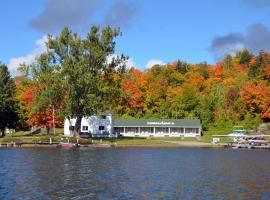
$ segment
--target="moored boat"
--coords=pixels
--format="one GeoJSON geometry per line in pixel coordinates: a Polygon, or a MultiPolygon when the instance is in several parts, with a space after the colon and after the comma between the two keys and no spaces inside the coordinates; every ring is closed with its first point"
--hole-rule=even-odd
{"type": "Polygon", "coordinates": [[[57,145],[60,147],[72,148],[76,148],[81,146],[80,145],[79,143],[71,143],[61,142],[57,145]]]}
{"type": "Polygon", "coordinates": [[[253,149],[251,148],[262,149],[269,149],[270,147],[270,142],[267,140],[266,140],[264,136],[260,135],[256,136],[257,135],[248,135],[250,136],[245,136],[236,138],[235,142],[233,144],[232,142],[232,147],[235,148],[246,148],[253,149]]]}

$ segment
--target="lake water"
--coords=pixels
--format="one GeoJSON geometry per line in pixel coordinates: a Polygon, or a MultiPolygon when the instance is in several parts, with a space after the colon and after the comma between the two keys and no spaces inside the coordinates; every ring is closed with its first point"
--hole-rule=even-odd
{"type": "Polygon", "coordinates": [[[244,150],[197,148],[124,148],[90,149],[85,148],[75,149],[43,148],[11,148],[9,149],[0,149],[0,199],[103,199],[137,199],[141,200],[158,199],[270,199],[270,151],[264,150],[244,150]]]}

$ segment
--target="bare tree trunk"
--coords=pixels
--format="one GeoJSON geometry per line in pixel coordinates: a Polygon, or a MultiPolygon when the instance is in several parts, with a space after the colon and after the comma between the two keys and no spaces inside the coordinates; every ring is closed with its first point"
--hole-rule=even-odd
{"type": "Polygon", "coordinates": [[[69,134],[71,137],[71,135],[74,136],[75,134],[75,130],[74,129],[76,128],[70,128],[74,126],[72,126],[72,122],[70,118],[71,117],[67,117],[67,118],[69,122],[69,132],[73,134],[69,134]]]}
{"type": "Polygon", "coordinates": [[[46,126],[47,135],[50,135],[50,127],[48,126],[46,126]]]}
{"type": "Polygon", "coordinates": [[[5,135],[5,127],[1,129],[2,135],[3,138],[5,135]]]}
{"type": "Polygon", "coordinates": [[[82,117],[81,116],[77,116],[77,119],[75,125],[75,135],[73,136],[78,137],[79,137],[79,134],[81,130],[81,123],[82,117]]]}

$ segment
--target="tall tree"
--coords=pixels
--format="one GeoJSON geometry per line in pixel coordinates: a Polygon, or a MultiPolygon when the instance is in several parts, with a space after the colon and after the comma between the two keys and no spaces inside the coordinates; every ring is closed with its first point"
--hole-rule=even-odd
{"type": "Polygon", "coordinates": [[[10,74],[6,65],[0,64],[0,127],[2,134],[2,136],[5,136],[5,129],[8,128],[15,128],[18,119],[16,111],[17,107],[17,105],[15,97],[15,84],[13,79],[12,79],[10,74]]]}
{"type": "Polygon", "coordinates": [[[17,112],[19,119],[17,128],[25,131],[29,129],[29,125],[27,123],[28,118],[28,114],[27,110],[32,107],[27,105],[23,97],[24,97],[24,93],[26,92],[29,87],[31,87],[26,76],[22,76],[18,77],[14,77],[15,82],[16,86],[16,97],[18,104],[18,108],[17,112]]]}
{"type": "Polygon", "coordinates": [[[62,109],[63,105],[63,98],[65,94],[65,85],[63,84],[63,80],[60,75],[60,70],[59,66],[55,65],[50,65],[53,56],[51,52],[43,54],[37,59],[36,65],[32,68],[34,80],[35,85],[37,86],[34,94],[32,106],[32,114],[29,122],[34,125],[41,124],[46,127],[48,135],[50,133],[50,129],[57,125],[61,125],[61,118],[58,114],[60,109],[62,109]],[[31,120],[31,118],[34,119],[36,120],[31,120]]]}
{"type": "Polygon", "coordinates": [[[236,54],[236,60],[240,61],[239,62],[239,64],[248,64],[252,58],[253,56],[249,51],[245,49],[246,50],[241,51],[236,54]]]}
{"type": "MultiPolygon", "coordinates": [[[[86,116],[99,114],[109,107],[111,107],[104,104],[110,102],[115,102],[113,97],[110,92],[110,86],[115,87],[112,81],[117,79],[111,77],[115,74],[120,74],[125,72],[125,63],[127,58],[123,55],[117,56],[113,56],[116,44],[114,40],[120,33],[119,29],[113,29],[109,26],[102,29],[96,26],[92,26],[86,38],[82,38],[67,28],[64,28],[60,35],[56,37],[49,35],[47,45],[48,51],[39,57],[38,62],[30,67],[32,75],[34,80],[40,83],[41,88],[37,99],[36,100],[39,112],[41,108],[44,111],[48,110],[48,106],[61,106],[61,114],[69,119],[76,118],[75,129],[74,133],[77,137],[80,131],[82,117],[86,116]]],[[[27,68],[25,71],[29,71],[27,68]]]]}
{"type": "Polygon", "coordinates": [[[230,70],[232,67],[232,60],[233,60],[232,56],[228,54],[228,56],[227,54],[223,60],[223,65],[225,70],[230,70]]]}

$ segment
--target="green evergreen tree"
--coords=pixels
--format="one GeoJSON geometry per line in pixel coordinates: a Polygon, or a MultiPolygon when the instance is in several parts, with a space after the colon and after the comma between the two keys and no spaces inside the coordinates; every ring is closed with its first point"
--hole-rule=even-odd
{"type": "Polygon", "coordinates": [[[5,136],[5,129],[8,128],[15,128],[17,123],[18,119],[16,111],[17,107],[17,103],[15,97],[15,84],[13,79],[12,79],[10,74],[6,65],[0,64],[0,129],[2,133],[2,136],[5,136]]]}
{"type": "Polygon", "coordinates": [[[239,58],[239,64],[249,64],[250,61],[253,56],[249,51],[245,49],[246,50],[241,51],[237,53],[236,58],[239,58]]]}
{"type": "Polygon", "coordinates": [[[182,74],[183,74],[187,73],[189,69],[189,65],[185,62],[178,60],[177,61],[176,66],[176,70],[182,74]]]}
{"type": "Polygon", "coordinates": [[[224,59],[223,60],[222,64],[225,70],[230,70],[231,69],[233,65],[232,61],[233,59],[231,55],[226,55],[224,59]]]}

